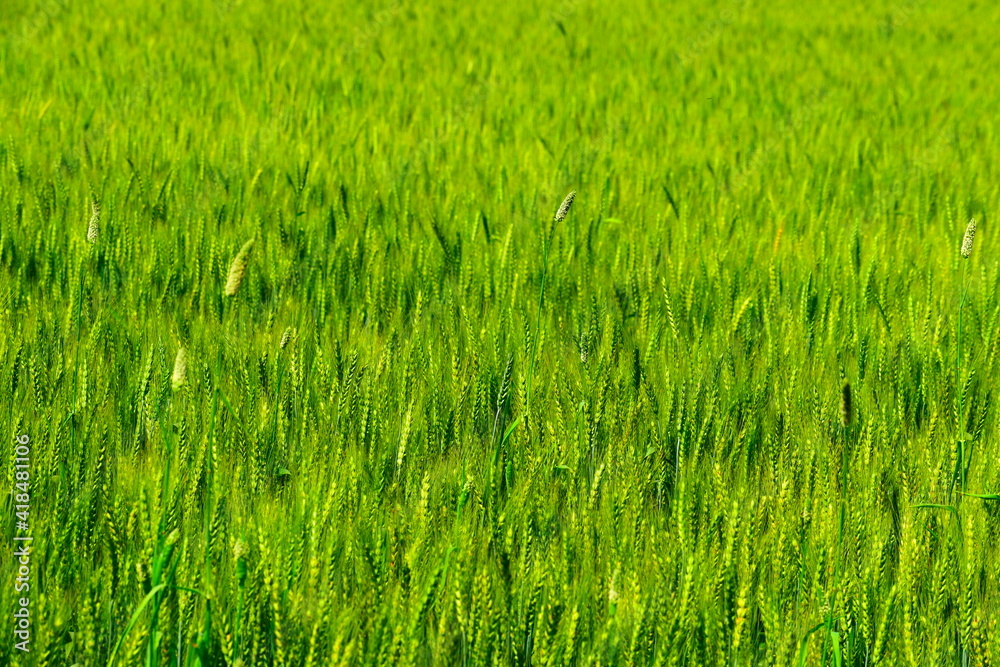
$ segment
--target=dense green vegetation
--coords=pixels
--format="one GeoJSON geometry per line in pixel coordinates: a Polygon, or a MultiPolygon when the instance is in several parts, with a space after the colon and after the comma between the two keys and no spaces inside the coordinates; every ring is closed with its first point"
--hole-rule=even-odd
{"type": "Polygon", "coordinates": [[[0,556],[1,664],[24,665],[229,665],[440,664],[473,665],[1000,665],[1000,499],[1000,426],[992,380],[1000,370],[1000,265],[992,223],[1000,189],[995,32],[1000,6],[981,2],[691,2],[334,3],[185,0],[173,3],[3,0],[0,12],[0,411],[5,437],[30,436],[31,653],[13,649],[17,532],[14,445],[0,462],[5,495],[0,556]],[[969,259],[958,252],[971,217],[979,226],[969,259]],[[565,220],[553,216],[568,192],[578,193],[565,220]]]}

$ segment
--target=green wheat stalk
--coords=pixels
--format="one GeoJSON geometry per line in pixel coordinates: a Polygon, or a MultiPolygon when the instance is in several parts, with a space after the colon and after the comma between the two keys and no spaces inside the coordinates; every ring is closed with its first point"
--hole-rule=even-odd
{"type": "MultiPolygon", "coordinates": [[[[964,494],[966,487],[966,444],[967,438],[965,429],[964,408],[964,391],[962,386],[961,363],[962,332],[963,310],[967,295],[966,276],[967,262],[962,261],[961,295],[958,312],[956,354],[955,361],[955,374],[958,384],[957,388],[958,396],[958,443],[957,472],[953,474],[949,488],[949,497],[951,497],[957,476],[959,481],[960,489],[964,494]]],[[[967,260],[971,255],[976,228],[976,220],[971,218],[964,235],[960,251],[963,260],[967,260]]]]}
{"type": "MultiPolygon", "coordinates": [[[[538,341],[540,337],[541,319],[541,312],[548,269],[549,233],[547,229],[542,236],[542,271],[536,313],[536,332],[532,345],[532,352],[530,357],[526,391],[526,411],[530,412],[532,389],[533,373],[538,351],[538,341]]],[[[567,217],[576,196],[576,191],[571,191],[564,199],[554,215],[552,225],[560,223],[567,217]]]]}

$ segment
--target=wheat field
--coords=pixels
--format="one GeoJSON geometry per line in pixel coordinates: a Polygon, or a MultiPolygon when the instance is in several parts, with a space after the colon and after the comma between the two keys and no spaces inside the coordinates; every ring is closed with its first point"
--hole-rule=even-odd
{"type": "Polygon", "coordinates": [[[969,1],[693,2],[405,2],[3,0],[0,10],[0,417],[4,429],[0,664],[16,666],[637,665],[1000,666],[1000,419],[993,384],[1000,368],[1000,245],[992,227],[1000,190],[998,5],[969,1]]]}

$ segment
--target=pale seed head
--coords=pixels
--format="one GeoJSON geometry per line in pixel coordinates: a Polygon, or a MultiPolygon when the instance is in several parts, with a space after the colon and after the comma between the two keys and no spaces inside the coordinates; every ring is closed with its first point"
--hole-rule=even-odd
{"type": "Polygon", "coordinates": [[[184,348],[180,347],[177,352],[175,359],[171,380],[172,388],[176,391],[186,383],[187,367],[187,356],[184,348]]]}
{"type": "Polygon", "coordinates": [[[281,338],[280,344],[280,348],[284,349],[292,339],[295,333],[293,327],[287,327],[284,332],[281,338]]]}
{"type": "Polygon", "coordinates": [[[96,243],[99,233],[100,211],[100,204],[95,195],[92,195],[92,216],[89,223],[86,237],[88,242],[92,244],[96,243]]]}
{"type": "Polygon", "coordinates": [[[962,243],[961,250],[962,257],[966,259],[970,257],[973,245],[973,242],[976,230],[976,220],[972,218],[968,224],[962,243]]]}
{"type": "Polygon", "coordinates": [[[250,239],[242,247],[231,264],[226,285],[224,291],[225,296],[235,296],[239,289],[245,277],[251,253],[254,243],[254,239],[250,239]]]}
{"type": "Polygon", "coordinates": [[[234,547],[234,556],[237,561],[242,558],[248,554],[249,550],[248,544],[241,538],[236,540],[234,547]]]}
{"type": "Polygon", "coordinates": [[[571,191],[565,198],[555,214],[554,219],[555,222],[562,222],[567,217],[576,195],[576,191],[571,191]]]}

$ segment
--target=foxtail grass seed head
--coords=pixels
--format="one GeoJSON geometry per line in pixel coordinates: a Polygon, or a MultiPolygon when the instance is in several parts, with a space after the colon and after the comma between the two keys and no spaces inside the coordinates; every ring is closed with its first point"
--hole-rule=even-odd
{"type": "Polygon", "coordinates": [[[976,220],[972,218],[968,224],[962,243],[961,250],[962,257],[966,259],[970,257],[973,246],[973,242],[976,230],[976,220]]]}
{"type": "Polygon", "coordinates": [[[849,426],[853,420],[853,411],[851,387],[849,383],[845,383],[842,390],[841,407],[841,411],[842,425],[845,427],[849,426]]]}
{"type": "Polygon", "coordinates": [[[100,217],[100,204],[96,197],[97,196],[92,196],[91,202],[92,204],[92,216],[89,222],[86,239],[87,238],[88,243],[95,244],[98,238],[100,217]]]}
{"type": "Polygon", "coordinates": [[[234,556],[236,560],[242,559],[248,554],[249,550],[247,542],[241,538],[238,538],[234,545],[234,556]]]}
{"type": "Polygon", "coordinates": [[[554,221],[558,223],[563,221],[567,217],[576,195],[576,191],[571,191],[565,198],[555,214],[554,221]]]}
{"type": "Polygon", "coordinates": [[[234,259],[230,267],[227,281],[224,291],[225,296],[235,296],[244,280],[254,242],[254,239],[250,239],[242,247],[234,259]]]}
{"type": "Polygon", "coordinates": [[[177,352],[175,359],[171,380],[172,387],[175,391],[181,388],[186,383],[187,369],[187,356],[184,348],[180,347],[177,352]]]}

